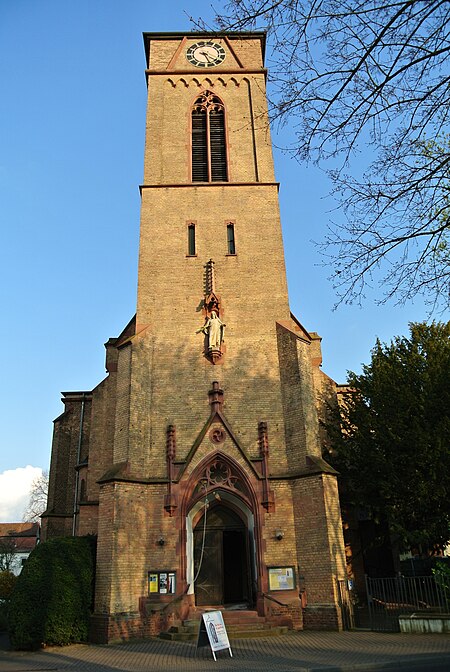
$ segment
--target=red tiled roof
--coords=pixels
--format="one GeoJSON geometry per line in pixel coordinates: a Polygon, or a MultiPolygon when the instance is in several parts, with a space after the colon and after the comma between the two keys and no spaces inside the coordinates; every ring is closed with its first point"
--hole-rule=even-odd
{"type": "Polygon", "coordinates": [[[5,536],[37,536],[39,528],[39,523],[35,522],[23,522],[19,523],[0,523],[0,537],[5,536]]]}
{"type": "Polygon", "coordinates": [[[23,523],[0,523],[0,541],[7,539],[12,539],[15,544],[16,551],[31,551],[36,546],[36,542],[39,536],[39,531],[40,527],[39,523],[34,523],[27,522],[23,523]]]}

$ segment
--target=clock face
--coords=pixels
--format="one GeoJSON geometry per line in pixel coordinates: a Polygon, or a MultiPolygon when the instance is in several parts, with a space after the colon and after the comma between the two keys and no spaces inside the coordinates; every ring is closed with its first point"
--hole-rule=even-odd
{"type": "Polygon", "coordinates": [[[186,54],[188,61],[197,67],[206,68],[218,65],[218,64],[222,63],[225,58],[225,51],[221,45],[213,42],[201,41],[190,46],[187,51],[186,54]]]}

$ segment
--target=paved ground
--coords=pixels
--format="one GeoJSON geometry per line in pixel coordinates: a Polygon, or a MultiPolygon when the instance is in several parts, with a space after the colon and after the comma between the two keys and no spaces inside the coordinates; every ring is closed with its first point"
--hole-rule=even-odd
{"type": "Polygon", "coordinates": [[[0,672],[54,672],[58,671],[85,672],[206,672],[213,670],[219,672],[237,671],[248,672],[259,670],[266,672],[367,672],[371,670],[399,670],[415,672],[450,672],[450,635],[420,635],[362,632],[302,632],[287,634],[281,637],[249,640],[235,640],[231,642],[233,658],[225,651],[217,654],[218,660],[214,663],[209,649],[203,647],[197,651],[195,644],[171,642],[154,639],[107,646],[85,645],[76,645],[60,648],[50,648],[36,652],[14,652],[0,646],[0,672]]]}

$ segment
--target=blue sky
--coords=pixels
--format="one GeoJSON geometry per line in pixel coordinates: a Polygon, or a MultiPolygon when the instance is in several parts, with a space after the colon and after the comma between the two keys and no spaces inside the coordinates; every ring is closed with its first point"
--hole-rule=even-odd
{"type": "MultiPolygon", "coordinates": [[[[0,107],[0,215],[2,234],[0,273],[2,293],[1,404],[2,409],[0,475],[28,466],[44,469],[49,465],[53,419],[61,413],[60,391],[92,389],[104,376],[104,342],[118,335],[135,311],[140,196],[138,186],[142,181],[146,99],[145,66],[142,31],[190,31],[189,14],[211,18],[210,0],[169,0],[164,3],[140,0],[0,0],[0,69],[2,101],[0,107]]],[[[407,332],[408,322],[425,319],[427,313],[421,301],[404,307],[376,306],[370,299],[362,306],[344,306],[333,312],[336,297],[311,239],[319,240],[327,225],[333,202],[325,198],[330,187],[324,175],[312,167],[302,166],[275,150],[276,175],[281,184],[280,199],[291,308],[306,328],[323,336],[324,370],[339,382],[345,382],[347,369],[359,371],[362,362],[368,362],[377,335],[384,341],[407,332]]],[[[284,140],[273,133],[274,142],[281,145],[284,140]]]]}

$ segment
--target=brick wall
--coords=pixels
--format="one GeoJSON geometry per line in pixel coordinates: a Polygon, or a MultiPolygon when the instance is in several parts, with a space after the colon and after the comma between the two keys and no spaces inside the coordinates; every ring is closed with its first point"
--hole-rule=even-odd
{"type": "MultiPolygon", "coordinates": [[[[173,36],[151,43],[150,73],[141,222],[137,314],[120,336],[107,342],[107,377],[92,393],[92,413],[87,417],[80,473],[87,487],[79,506],[78,533],[98,530],[97,577],[92,635],[97,642],[155,633],[191,605],[193,595],[186,595],[188,558],[186,517],[192,525],[196,486],[209,460],[220,454],[235,470],[244,485],[241,493],[217,484],[229,506],[236,506],[253,529],[257,568],[258,609],[276,622],[284,621],[295,627],[339,627],[335,581],[345,569],[338,497],[334,473],[320,462],[321,450],[317,410],[321,360],[319,336],[309,333],[290,315],[278,202],[278,186],[275,182],[259,38],[221,40],[227,53],[223,67],[203,73],[186,63],[185,50],[196,36],[173,36]],[[225,109],[230,182],[226,184],[190,183],[190,122],[193,100],[207,88],[222,99],[225,109]],[[197,332],[204,324],[205,264],[214,260],[215,292],[220,298],[220,316],[226,327],[223,356],[215,367],[205,355],[205,338],[197,332]],[[177,570],[180,605],[166,613],[155,604],[144,613],[148,570],[177,570]],[[285,598],[282,606],[267,600],[269,566],[293,566],[306,588],[308,603],[302,620],[298,588],[285,598]],[[168,424],[176,426],[176,451],[172,489],[177,506],[172,516],[163,507],[168,490],[166,445],[168,424]],[[219,381],[225,395],[220,415],[212,416],[208,393],[213,381],[219,381]],[[266,421],[269,456],[265,481],[258,424],[266,421]],[[196,256],[187,256],[187,223],[196,222],[196,256]],[[235,224],[236,254],[228,254],[227,223],[235,224]],[[226,438],[219,448],[209,437],[210,428],[223,428],[226,438]],[[273,496],[274,507],[264,502],[268,486],[273,496]],[[275,537],[278,528],[283,532],[281,541],[275,537]]],[[[70,525],[80,398],[66,399],[66,413],[56,422],[49,501],[61,510],[60,526],[70,525]]]]}

